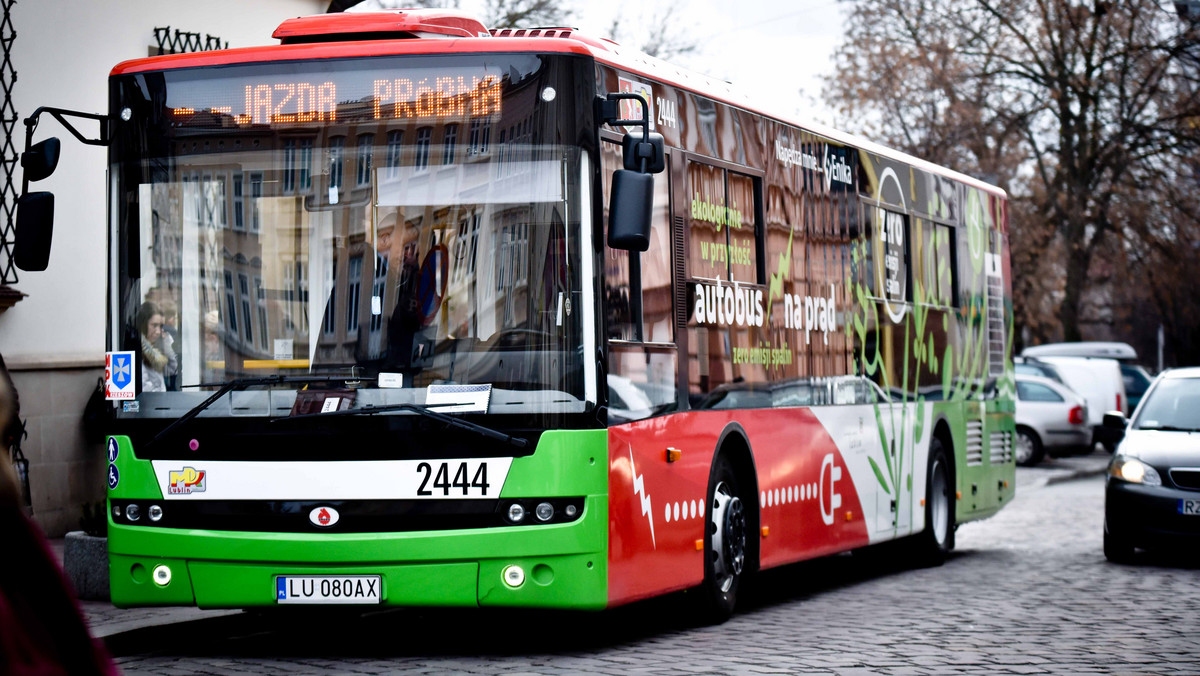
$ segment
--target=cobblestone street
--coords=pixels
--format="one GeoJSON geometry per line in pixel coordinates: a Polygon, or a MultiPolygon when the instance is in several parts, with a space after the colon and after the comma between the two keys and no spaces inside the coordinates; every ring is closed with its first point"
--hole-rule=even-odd
{"type": "Polygon", "coordinates": [[[896,566],[887,550],[824,559],[765,573],[732,620],[721,626],[696,627],[684,622],[686,601],[675,596],[601,614],[558,614],[522,612],[402,611],[359,617],[315,614],[287,617],[237,613],[116,633],[106,639],[127,674],[279,673],[412,674],[786,674],[1163,674],[1200,672],[1200,622],[1193,607],[1200,594],[1200,568],[1188,561],[1145,557],[1134,566],[1109,565],[1100,550],[1104,479],[1097,477],[1046,485],[1024,469],[1017,500],[994,519],[960,528],[956,555],[941,568],[911,570],[896,566]]]}

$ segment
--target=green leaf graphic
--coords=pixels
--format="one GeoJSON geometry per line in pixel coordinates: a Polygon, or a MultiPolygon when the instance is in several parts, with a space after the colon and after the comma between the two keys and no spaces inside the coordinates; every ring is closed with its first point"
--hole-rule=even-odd
{"type": "Polygon", "coordinates": [[[887,481],[886,481],[884,473],[882,472],[873,458],[868,457],[869,464],[874,472],[876,477],[884,491],[890,495],[891,495],[891,491],[887,481]]]}

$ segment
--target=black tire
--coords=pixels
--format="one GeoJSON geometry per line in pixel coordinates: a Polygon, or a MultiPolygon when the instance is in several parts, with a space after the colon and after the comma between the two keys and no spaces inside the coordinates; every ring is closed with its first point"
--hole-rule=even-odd
{"type": "Polygon", "coordinates": [[[1031,466],[1039,464],[1044,458],[1045,450],[1039,437],[1034,431],[1026,427],[1017,427],[1017,435],[1016,458],[1017,464],[1023,466],[1031,466]]]}
{"type": "Polygon", "coordinates": [[[747,551],[747,528],[748,520],[747,507],[742,499],[742,487],[731,463],[723,454],[717,459],[709,479],[708,500],[705,509],[706,526],[704,539],[705,551],[704,579],[701,595],[700,613],[703,620],[712,624],[724,622],[733,614],[736,603],[738,591],[748,570],[747,551]]]}
{"type": "Polygon", "coordinates": [[[935,436],[930,443],[925,502],[925,529],[915,537],[914,548],[915,558],[920,565],[937,566],[944,562],[955,546],[955,492],[951,467],[940,439],[935,436]]]}
{"type": "Polygon", "coordinates": [[[1103,548],[1105,557],[1109,562],[1116,563],[1125,564],[1133,562],[1134,556],[1134,546],[1125,539],[1110,533],[1106,523],[1103,538],[1103,548]]]}

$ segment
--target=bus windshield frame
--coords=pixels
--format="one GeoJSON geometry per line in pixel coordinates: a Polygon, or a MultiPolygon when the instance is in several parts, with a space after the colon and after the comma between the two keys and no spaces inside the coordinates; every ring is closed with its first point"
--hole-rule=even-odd
{"type": "MultiPolygon", "coordinates": [[[[330,376],[328,388],[347,390],[334,408],[375,406],[424,405],[458,386],[482,394],[482,411],[556,416],[582,413],[595,407],[595,318],[584,309],[595,306],[595,283],[583,264],[591,254],[591,163],[575,99],[555,94],[574,91],[576,69],[561,56],[525,54],[455,54],[262,63],[117,75],[111,81],[115,127],[111,170],[112,192],[110,350],[132,352],[138,397],[116,409],[122,418],[177,418],[235,378],[330,376]]],[[[302,384],[276,385],[264,390],[234,391],[205,409],[201,416],[275,416],[312,412],[302,384]]]]}

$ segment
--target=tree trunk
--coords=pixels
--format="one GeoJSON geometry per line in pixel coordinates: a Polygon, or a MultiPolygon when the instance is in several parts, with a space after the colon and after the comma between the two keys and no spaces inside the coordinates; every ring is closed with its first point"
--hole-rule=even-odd
{"type": "Polygon", "coordinates": [[[1063,340],[1069,342],[1082,340],[1079,326],[1083,296],[1088,269],[1090,265],[1091,248],[1080,242],[1076,241],[1067,244],[1066,279],[1064,294],[1060,312],[1063,330],[1063,340]]]}

